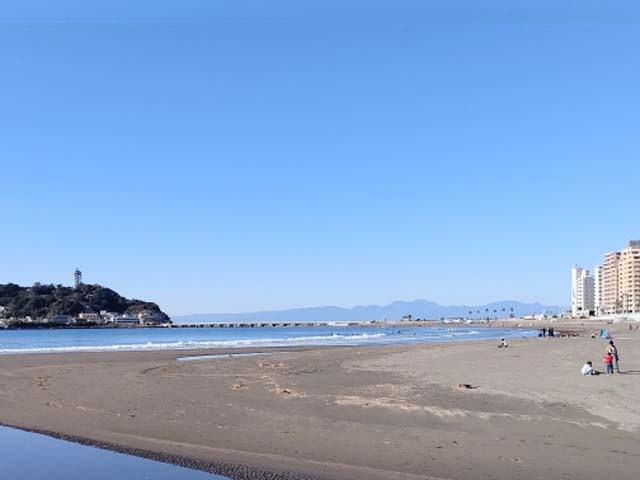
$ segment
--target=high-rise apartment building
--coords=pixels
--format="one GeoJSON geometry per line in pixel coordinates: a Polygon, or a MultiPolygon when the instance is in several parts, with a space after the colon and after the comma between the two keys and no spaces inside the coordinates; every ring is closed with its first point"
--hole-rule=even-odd
{"type": "Polygon", "coordinates": [[[601,315],[602,303],[602,265],[594,266],[594,307],[596,316],[601,315]]]}
{"type": "Polygon", "coordinates": [[[620,252],[618,271],[618,311],[621,313],[631,313],[640,312],[640,241],[630,241],[628,246],[620,252]]]}
{"type": "Polygon", "coordinates": [[[610,252],[605,255],[603,264],[595,268],[594,273],[595,286],[594,290],[596,314],[601,315],[621,313],[640,313],[640,241],[630,241],[628,246],[619,252],[610,252]]]}
{"type": "Polygon", "coordinates": [[[588,315],[593,314],[595,309],[594,304],[594,278],[590,276],[589,271],[579,267],[575,266],[572,269],[572,289],[571,308],[573,316],[588,315]]]}
{"type": "Polygon", "coordinates": [[[618,283],[618,270],[619,266],[620,252],[611,252],[606,254],[602,266],[601,299],[600,314],[610,314],[615,313],[619,310],[618,301],[618,296],[619,292],[618,283]]]}

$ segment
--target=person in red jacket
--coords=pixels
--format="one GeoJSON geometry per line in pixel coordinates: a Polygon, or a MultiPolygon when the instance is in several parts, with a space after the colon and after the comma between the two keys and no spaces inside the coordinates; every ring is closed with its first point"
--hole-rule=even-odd
{"type": "Polygon", "coordinates": [[[619,359],[618,350],[613,340],[610,340],[608,345],[606,349],[606,353],[609,353],[613,358],[613,362],[614,370],[618,373],[620,373],[619,366],[619,359]]]}
{"type": "Polygon", "coordinates": [[[613,357],[610,352],[606,352],[604,359],[606,374],[609,375],[614,373],[613,364],[613,357]]]}

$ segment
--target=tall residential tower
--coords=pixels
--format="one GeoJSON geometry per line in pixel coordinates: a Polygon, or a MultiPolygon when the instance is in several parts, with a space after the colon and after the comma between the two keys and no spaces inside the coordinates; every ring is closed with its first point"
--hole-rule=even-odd
{"type": "Polygon", "coordinates": [[[601,290],[602,294],[601,309],[600,308],[601,314],[612,314],[618,312],[618,296],[619,292],[618,283],[618,270],[619,266],[620,252],[611,252],[606,254],[605,253],[604,262],[602,265],[602,285],[601,290]]]}
{"type": "MultiPolygon", "coordinates": [[[[606,315],[626,313],[640,313],[640,241],[630,241],[627,247],[619,251],[610,252],[604,255],[604,263],[594,268],[594,303],[596,315],[606,315]]],[[[572,289],[577,280],[575,278],[580,272],[572,272],[572,289]]],[[[572,290],[572,310],[574,312],[574,294],[572,290]]],[[[581,288],[578,284],[575,288],[579,294],[581,288]]]]}
{"type": "Polygon", "coordinates": [[[571,309],[573,317],[583,315],[588,316],[595,313],[594,296],[594,278],[590,276],[589,271],[574,265],[572,269],[572,282],[571,309]]]}
{"type": "Polygon", "coordinates": [[[633,313],[640,312],[640,241],[630,241],[627,247],[620,252],[618,270],[618,311],[621,313],[633,313]]]}
{"type": "Polygon", "coordinates": [[[596,316],[601,315],[602,307],[602,265],[594,266],[594,307],[596,316]]]}

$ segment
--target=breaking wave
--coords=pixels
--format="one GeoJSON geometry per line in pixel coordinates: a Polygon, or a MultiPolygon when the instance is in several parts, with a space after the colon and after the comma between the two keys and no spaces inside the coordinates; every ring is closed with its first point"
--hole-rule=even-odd
{"type": "Polygon", "coordinates": [[[189,341],[155,342],[105,345],[79,345],[26,348],[6,348],[0,349],[0,354],[57,353],[88,352],[148,351],[153,350],[183,350],[217,348],[245,348],[258,347],[301,346],[344,345],[352,345],[362,343],[369,343],[387,336],[385,333],[370,334],[362,333],[363,334],[341,335],[337,334],[320,336],[309,336],[285,338],[264,338],[227,340],[189,341]]]}

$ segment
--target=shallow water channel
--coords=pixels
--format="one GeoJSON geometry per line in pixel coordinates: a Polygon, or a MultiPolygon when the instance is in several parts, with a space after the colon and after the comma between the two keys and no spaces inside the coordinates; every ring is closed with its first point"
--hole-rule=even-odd
{"type": "Polygon", "coordinates": [[[4,427],[0,427],[0,438],[1,478],[15,480],[112,480],[116,479],[139,480],[229,480],[228,478],[182,467],[91,447],[52,438],[47,436],[4,427]]]}

